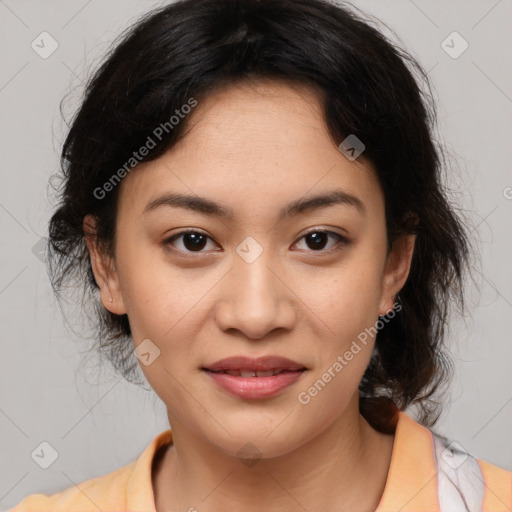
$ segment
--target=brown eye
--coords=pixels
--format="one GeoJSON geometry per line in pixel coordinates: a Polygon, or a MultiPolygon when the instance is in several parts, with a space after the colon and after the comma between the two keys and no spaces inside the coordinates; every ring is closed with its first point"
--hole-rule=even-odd
{"type": "Polygon", "coordinates": [[[189,230],[187,231],[183,231],[175,235],[164,241],[164,244],[172,245],[176,250],[183,252],[205,252],[201,250],[204,249],[210,237],[205,234],[198,231],[189,230]],[[176,244],[182,246],[177,248],[174,243],[181,238],[180,243],[176,244]]]}
{"type": "Polygon", "coordinates": [[[305,234],[300,240],[305,240],[306,247],[315,252],[321,252],[319,251],[328,252],[335,247],[348,243],[348,240],[344,237],[335,232],[315,229],[305,234]],[[329,238],[336,240],[331,246],[326,249],[325,248],[329,243],[329,238]]]}
{"type": "MultiPolygon", "coordinates": [[[[302,236],[300,240],[304,240],[306,245],[305,250],[311,252],[329,252],[349,243],[349,241],[343,236],[331,231],[315,229],[302,236]],[[329,240],[335,241],[330,243],[329,240]]],[[[204,250],[211,238],[204,233],[194,230],[187,230],[176,234],[164,241],[164,245],[171,245],[174,250],[185,253],[197,253],[206,252],[204,250]]]]}

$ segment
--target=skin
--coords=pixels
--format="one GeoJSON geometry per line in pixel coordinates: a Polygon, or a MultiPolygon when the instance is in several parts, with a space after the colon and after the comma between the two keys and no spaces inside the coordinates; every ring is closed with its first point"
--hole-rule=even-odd
{"type": "Polygon", "coordinates": [[[115,258],[111,260],[94,242],[94,217],[83,219],[91,260],[104,307],[116,314],[128,314],[135,347],[148,338],[160,349],[160,356],[142,369],[151,386],[166,405],[173,436],[152,476],[157,511],[185,510],[304,511],[375,511],[386,483],[394,437],[374,430],[358,412],[358,385],[367,366],[375,341],[370,336],[367,344],[306,406],[297,400],[298,392],[307,391],[360,334],[393,308],[394,298],[407,280],[414,247],[414,235],[401,237],[387,252],[383,193],[372,165],[361,159],[349,161],[329,136],[322,117],[320,102],[308,87],[263,81],[226,86],[199,103],[190,118],[190,131],[176,146],[155,161],[140,164],[120,185],[117,219],[115,258]],[[217,387],[200,368],[230,355],[258,356],[277,353],[309,368],[297,382],[269,400],[249,400],[231,396],[217,387]],[[143,215],[146,205],[165,191],[200,195],[233,210],[234,219],[220,218],[195,211],[165,206],[143,215]],[[367,210],[364,215],[351,205],[333,205],[276,220],[279,210],[293,200],[340,188],[360,199],[367,210]],[[246,237],[253,237],[262,248],[262,254],[249,264],[235,251],[246,237]],[[340,234],[350,241],[344,244],[331,234],[319,250],[304,233],[311,228],[340,234]],[[188,227],[209,236],[196,252],[187,235],[165,242],[188,227]],[[237,458],[237,452],[249,442],[258,449],[258,460],[251,466],[237,458]]]}

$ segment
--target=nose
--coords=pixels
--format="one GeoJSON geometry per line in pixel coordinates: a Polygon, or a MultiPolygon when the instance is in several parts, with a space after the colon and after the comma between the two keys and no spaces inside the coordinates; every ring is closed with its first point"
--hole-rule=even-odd
{"type": "Polygon", "coordinates": [[[235,330],[240,332],[247,338],[257,340],[267,337],[273,330],[280,329],[291,330],[296,320],[296,298],[290,278],[280,267],[272,263],[263,253],[253,261],[247,260],[237,254],[234,259],[234,264],[230,272],[223,280],[221,294],[216,309],[216,320],[220,328],[224,331],[235,330]]]}

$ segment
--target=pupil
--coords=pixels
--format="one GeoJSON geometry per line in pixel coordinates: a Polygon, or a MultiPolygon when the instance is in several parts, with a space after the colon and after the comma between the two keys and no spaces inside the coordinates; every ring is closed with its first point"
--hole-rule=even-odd
{"type": "Polygon", "coordinates": [[[326,238],[326,233],[313,232],[308,235],[309,239],[313,241],[314,242],[312,247],[309,248],[322,249],[325,245],[325,240],[322,240],[322,237],[326,238]]]}
{"type": "MultiPolygon", "coordinates": [[[[186,233],[184,236],[183,242],[185,246],[188,250],[201,250],[205,245],[206,237],[199,233],[186,233]]],[[[307,235],[308,241],[313,243],[308,246],[315,249],[321,249],[325,247],[326,239],[326,234],[319,232],[314,232],[307,235]]]]}
{"type": "Polygon", "coordinates": [[[184,235],[183,242],[184,246],[189,250],[201,250],[205,245],[206,238],[204,235],[197,233],[187,233],[184,235]]]}

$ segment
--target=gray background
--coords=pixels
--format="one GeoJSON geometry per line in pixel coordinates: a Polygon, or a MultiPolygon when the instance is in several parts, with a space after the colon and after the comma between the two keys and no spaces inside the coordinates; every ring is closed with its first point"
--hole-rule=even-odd
{"type": "MultiPolygon", "coordinates": [[[[80,365],[80,352],[88,349],[80,339],[80,324],[70,316],[70,322],[77,333],[67,330],[37,250],[53,207],[48,180],[58,169],[58,155],[66,130],[59,113],[59,102],[66,93],[72,92],[64,108],[68,119],[79,99],[84,76],[95,66],[115,36],[131,22],[159,2],[108,0],[50,1],[0,0],[0,130],[1,171],[0,206],[0,305],[2,337],[0,367],[0,508],[9,508],[31,492],[51,493],[119,468],[135,459],[154,436],[168,427],[164,406],[152,391],[137,388],[106,370],[99,371],[93,358],[80,365]],[[32,460],[31,453],[45,440],[58,451],[58,459],[45,471],[32,460]],[[31,43],[45,30],[59,43],[56,51],[44,60],[31,47],[31,43]]],[[[512,58],[512,1],[363,0],[355,5],[380,18],[399,35],[407,49],[420,60],[433,82],[440,115],[440,134],[447,142],[456,170],[449,178],[454,197],[469,219],[483,260],[468,294],[469,316],[451,321],[449,339],[457,367],[451,397],[435,430],[457,441],[476,456],[512,471],[512,341],[509,330],[512,307],[511,235],[512,205],[512,58]],[[440,43],[455,30],[468,42],[469,48],[456,59],[447,54],[440,43]]],[[[448,41],[457,51],[461,41],[448,41]]]]}

